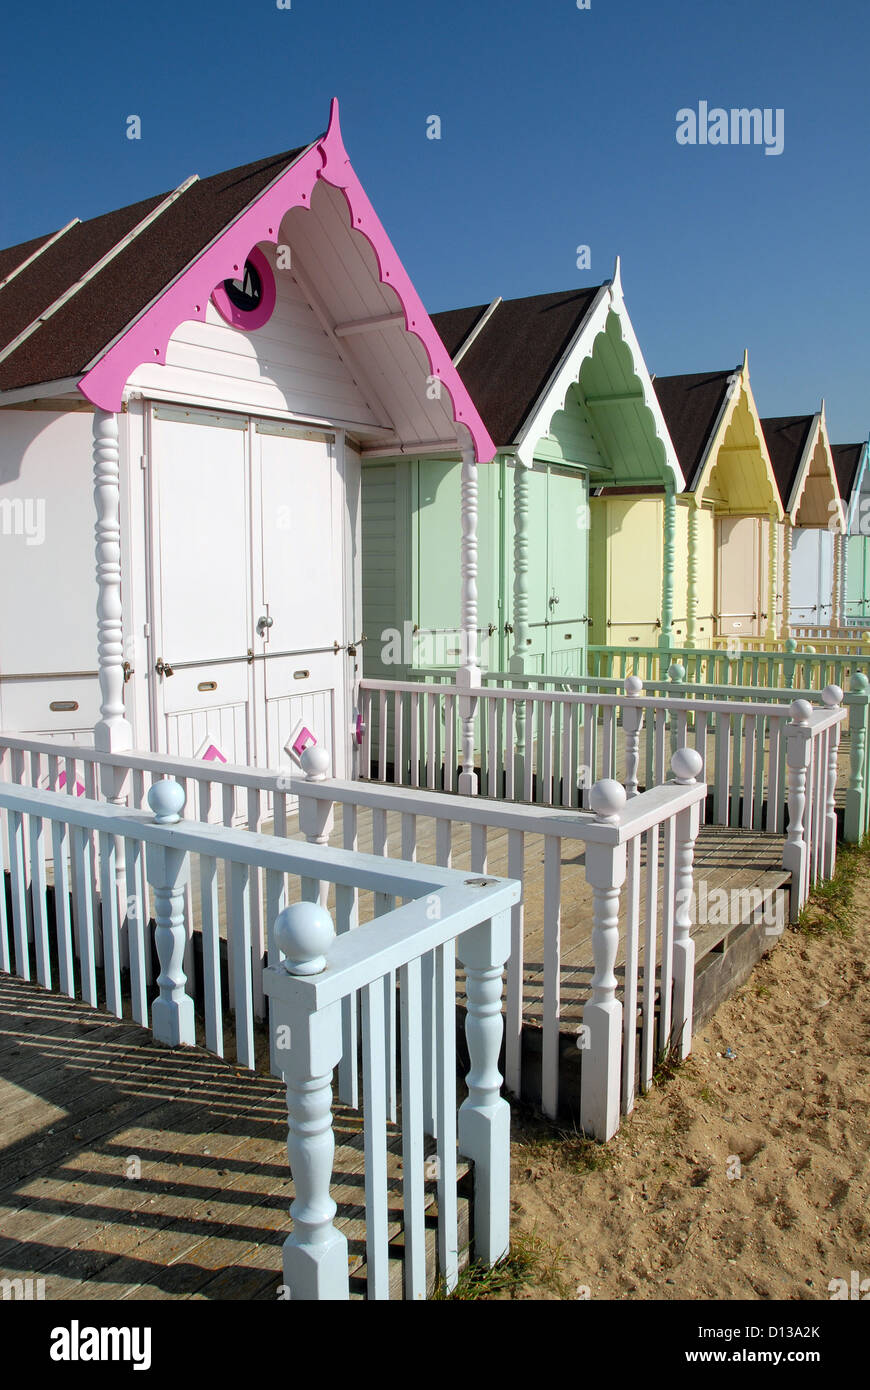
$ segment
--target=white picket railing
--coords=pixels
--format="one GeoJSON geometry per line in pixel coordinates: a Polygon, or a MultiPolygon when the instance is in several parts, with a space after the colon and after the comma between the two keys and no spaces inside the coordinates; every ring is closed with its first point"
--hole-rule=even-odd
{"type": "Polygon", "coordinates": [[[810,869],[796,883],[792,912],[798,912],[821,864],[834,861],[837,819],[820,810],[835,793],[843,692],[833,685],[821,693],[823,709],[798,700],[792,704],[645,694],[639,678],[628,677],[624,692],[537,690],[483,686],[464,691],[454,685],[363,680],[361,694],[365,730],[361,763],[375,781],[453,792],[458,785],[458,708],[461,695],[472,701],[480,763],[479,791],[490,798],[572,808],[589,808],[593,782],[615,777],[632,797],[640,786],[650,788],[664,782],[671,753],[687,745],[697,750],[702,760],[701,778],[708,784],[712,798],[703,813],[706,823],[783,834],[788,801],[790,825],[794,817],[787,743],[807,744],[806,787],[810,869]]]}
{"type": "Polygon", "coordinates": [[[369,1297],[388,1297],[388,1237],[387,1124],[399,1119],[403,1146],[402,1178],[406,1297],[426,1297],[423,1139],[429,1133],[437,1142],[439,1267],[449,1289],[458,1272],[455,956],[466,969],[468,1096],[458,1110],[459,1149],[475,1166],[475,1257],[493,1262],[507,1250],[509,1210],[509,1120],[498,1071],[502,974],[510,943],[510,914],[521,893],[518,882],[409,863],[179,819],[184,789],[170,779],[154,783],[147,797],[151,812],[0,782],[0,813],[6,823],[10,900],[0,891],[0,970],[43,985],[106,1007],[119,1018],[128,1014],[166,1045],[194,1044],[197,1033],[192,980],[182,966],[190,922],[184,906],[193,855],[200,866],[204,1045],[223,1056],[223,935],[235,970],[229,987],[239,1064],[254,1067],[254,990],[251,931],[252,907],[263,876],[269,939],[265,985],[273,1006],[271,1053],[273,1070],[287,1081],[290,1157],[296,1191],[293,1230],[284,1245],[284,1278],[294,1298],[348,1298],[347,1241],[332,1223],[336,1208],[329,1194],[333,1150],[331,1111],[333,1071],[337,1065],[339,1100],[359,1105],[358,1047],[362,1055],[362,1102],[365,1136],[366,1265],[369,1297]],[[156,996],[146,982],[152,935],[144,884],[153,891],[153,941],[159,963],[156,996]],[[434,1126],[423,1115],[425,1060],[437,1079],[434,1126]],[[129,976],[122,966],[118,871],[123,866],[129,976]],[[334,884],[338,939],[318,897],[334,884]],[[420,1008],[421,978],[434,981],[432,1013],[420,1008]],[[374,919],[358,926],[364,895],[370,895],[374,919]],[[289,886],[300,885],[304,900],[286,907],[289,886]],[[46,850],[50,843],[54,894],[48,894],[46,850]],[[223,864],[226,895],[217,895],[218,864],[223,864]],[[25,877],[25,844],[30,848],[30,884],[25,877]]]}
{"type": "Polygon", "coordinates": [[[292,781],[303,819],[324,840],[332,833],[334,805],[341,805],[346,844],[360,833],[359,815],[369,813],[375,853],[389,855],[389,815],[398,815],[399,851],[405,860],[429,852],[441,866],[450,865],[459,829],[469,828],[471,872],[486,874],[489,837],[507,835],[509,877],[526,882],[529,863],[542,855],[537,837],[543,838],[544,892],[513,907],[506,993],[505,1075],[508,1088],[518,1095],[528,1090],[523,1070],[523,1028],[530,1026],[524,996],[528,990],[526,941],[533,932],[542,934],[541,995],[541,1101],[544,1112],[554,1118],[560,1110],[560,1053],[564,987],[562,937],[562,912],[585,882],[592,891],[591,973],[588,997],[572,1026],[579,1039],[580,1121],[584,1132],[606,1140],[618,1129],[620,1114],[631,1111],[638,1088],[648,1089],[658,1057],[676,1043],[682,1057],[690,1051],[695,948],[690,936],[693,848],[706,787],[695,780],[701,763],[694,751],[682,749],[672,760],[676,780],[629,799],[620,784],[605,779],[590,790],[591,811],[567,814],[560,809],[517,805],[449,794],[314,777],[292,781]],[[621,948],[623,969],[622,992],[613,971],[621,948]],[[582,870],[574,866],[580,848],[584,851],[582,870]],[[427,822],[434,822],[434,835],[423,833],[427,822]]]}

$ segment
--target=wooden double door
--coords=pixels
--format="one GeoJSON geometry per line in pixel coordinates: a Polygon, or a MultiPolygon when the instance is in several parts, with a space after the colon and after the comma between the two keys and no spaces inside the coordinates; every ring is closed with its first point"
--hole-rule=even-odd
{"type": "Polygon", "coordinates": [[[183,756],[201,756],[211,746],[228,761],[270,767],[288,764],[285,742],[301,719],[332,753],[334,775],[346,775],[351,665],[346,648],[353,640],[346,614],[344,494],[333,437],[246,416],[199,412],[156,406],[150,412],[148,449],[149,497],[149,692],[154,747],[183,756]]]}

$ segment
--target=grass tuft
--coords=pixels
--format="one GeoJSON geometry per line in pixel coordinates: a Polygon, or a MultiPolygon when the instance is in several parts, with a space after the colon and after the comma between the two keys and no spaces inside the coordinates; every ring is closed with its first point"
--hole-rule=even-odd
{"type": "Polygon", "coordinates": [[[468,1301],[492,1299],[501,1296],[510,1296],[529,1283],[549,1288],[560,1297],[569,1296],[561,1273],[565,1257],[561,1246],[555,1246],[533,1232],[529,1234],[513,1234],[509,1253],[494,1265],[470,1264],[460,1271],[457,1284],[451,1293],[447,1293],[442,1279],[436,1286],[432,1298],[437,1301],[468,1301]]]}
{"type": "Polygon", "coordinates": [[[797,931],[806,936],[817,937],[832,934],[848,937],[852,936],[854,930],[851,918],[851,909],[858,876],[862,866],[870,860],[870,837],[866,837],[860,845],[841,845],[838,849],[834,878],[816,884],[796,924],[797,931]]]}

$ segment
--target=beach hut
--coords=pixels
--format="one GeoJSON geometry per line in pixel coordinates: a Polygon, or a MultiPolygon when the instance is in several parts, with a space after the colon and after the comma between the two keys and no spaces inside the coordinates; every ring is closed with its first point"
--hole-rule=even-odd
{"type": "Polygon", "coordinates": [[[306,145],[208,178],[190,178],[172,191],[0,252],[0,587],[0,719],[5,730],[72,736],[111,749],[135,747],[249,764],[285,765],[292,741],[317,739],[333,753],[333,772],[347,774],[362,623],[360,503],[361,460],[370,452],[458,452],[473,497],[478,461],[493,458],[493,443],[348,160],[334,102],[327,132],[306,145]]]}
{"type": "Polygon", "coordinates": [[[842,582],[840,586],[841,611],[838,620],[843,625],[856,624],[865,625],[870,619],[870,479],[870,442],[860,444],[832,445],[832,453],[846,520],[846,535],[840,537],[842,582]]]}
{"type": "MultiPolygon", "coordinates": [[[[595,287],[490,303],[433,315],[433,320],[497,447],[495,463],[480,470],[478,516],[478,641],[483,668],[564,675],[585,673],[587,640],[604,640],[605,624],[594,612],[599,593],[614,594],[614,611],[627,622],[637,616],[622,608],[622,551],[616,553],[622,506],[615,500],[599,543],[590,492],[600,488],[651,488],[672,498],[684,481],[624,302],[618,261],[613,279],[595,287]]],[[[456,452],[395,458],[384,448],[380,460],[370,453],[363,463],[363,600],[367,675],[398,678],[414,670],[457,667],[463,660],[459,631],[461,475],[456,452]]],[[[643,588],[662,584],[661,528],[650,545],[643,588]]],[[[635,552],[630,563],[638,570],[642,558],[635,552]]]]}
{"type": "Polygon", "coordinates": [[[673,539],[665,541],[674,554],[673,613],[662,615],[663,636],[686,645],[709,646],[717,637],[732,640],[776,632],[782,508],[749,377],[747,354],[740,365],[730,370],[654,378],[654,384],[687,484],[673,512],[673,539]]]}
{"type": "Polygon", "coordinates": [[[846,534],[845,515],[828,435],[823,400],[820,410],[813,415],[764,419],[762,423],[785,514],[783,594],[784,625],[801,627],[830,626],[839,610],[840,548],[834,539],[846,534]]]}

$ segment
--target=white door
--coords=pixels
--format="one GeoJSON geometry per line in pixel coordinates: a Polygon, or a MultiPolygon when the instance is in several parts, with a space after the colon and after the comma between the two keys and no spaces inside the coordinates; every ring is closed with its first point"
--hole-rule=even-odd
{"type": "Polygon", "coordinates": [[[272,767],[287,763],[286,742],[300,720],[332,754],[334,776],[348,776],[346,754],[349,723],[347,686],[353,666],[346,649],[353,637],[345,621],[344,544],[344,497],[333,438],[321,435],[299,436],[299,431],[273,422],[257,421],[252,438],[254,452],[255,512],[259,519],[255,564],[255,589],[258,598],[254,637],[259,747],[264,750],[260,761],[272,767]]]}
{"type": "Polygon", "coordinates": [[[262,421],[155,407],[151,424],[153,548],[152,673],[156,747],[191,758],[213,746],[227,761],[274,767],[288,764],[285,744],[300,721],[331,752],[334,776],[347,775],[348,683],[352,666],[346,649],[353,636],[345,620],[344,543],[344,500],[333,437],[262,421]]]}
{"type": "Polygon", "coordinates": [[[249,422],[243,417],[221,416],[156,407],[152,413],[150,443],[154,564],[151,625],[152,651],[151,671],[156,747],[192,758],[209,739],[228,762],[250,763],[256,759],[252,713],[252,621],[249,470],[249,422]]]}

